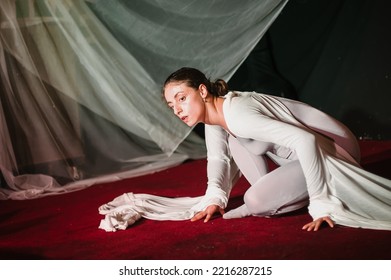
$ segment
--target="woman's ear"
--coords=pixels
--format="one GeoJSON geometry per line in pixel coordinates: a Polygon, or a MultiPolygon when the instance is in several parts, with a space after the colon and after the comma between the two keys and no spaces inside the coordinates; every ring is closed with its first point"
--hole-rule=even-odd
{"type": "Polygon", "coordinates": [[[207,88],[204,84],[200,84],[198,89],[202,98],[204,99],[207,98],[208,94],[208,92],[207,88]]]}

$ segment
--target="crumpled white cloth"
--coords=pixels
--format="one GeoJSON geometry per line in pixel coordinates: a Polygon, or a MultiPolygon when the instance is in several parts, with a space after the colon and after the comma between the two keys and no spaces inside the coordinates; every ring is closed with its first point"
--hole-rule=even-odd
{"type": "Polygon", "coordinates": [[[227,161],[228,171],[227,178],[224,183],[225,188],[221,188],[217,185],[209,182],[205,195],[194,197],[175,197],[175,198],[159,196],[148,194],[136,194],[129,192],[117,197],[112,201],[99,207],[99,213],[106,216],[100,223],[99,228],[108,232],[112,232],[118,230],[124,230],[135,223],[138,219],[145,218],[155,220],[184,220],[191,219],[197,213],[204,210],[210,205],[217,205],[222,208],[226,208],[230,191],[241,175],[241,173],[237,166],[227,161]]]}
{"type": "Polygon", "coordinates": [[[142,217],[145,218],[155,220],[187,220],[194,216],[194,214],[202,210],[208,206],[210,201],[205,196],[193,197],[181,197],[175,198],[165,197],[147,194],[135,194],[131,192],[117,197],[112,201],[99,207],[99,213],[106,216],[101,220],[99,228],[109,232],[113,232],[117,230],[124,230],[133,224],[142,217]]]}

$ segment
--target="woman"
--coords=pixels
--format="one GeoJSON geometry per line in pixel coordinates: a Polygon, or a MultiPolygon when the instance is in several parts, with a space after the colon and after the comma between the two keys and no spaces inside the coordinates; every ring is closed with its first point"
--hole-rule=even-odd
{"type": "Polygon", "coordinates": [[[218,211],[227,219],[249,216],[271,216],[286,213],[307,206],[313,221],[303,226],[303,230],[316,231],[324,221],[331,227],[337,224],[354,227],[391,230],[391,181],[363,170],[359,165],[360,158],[358,145],[354,136],[344,125],[316,109],[299,102],[252,92],[228,92],[227,85],[223,80],[209,81],[202,72],[193,68],[182,68],[169,76],[163,85],[163,94],[168,105],[179,118],[189,126],[193,126],[199,123],[205,123],[205,136],[208,153],[208,187],[205,195],[199,205],[205,206],[192,217],[192,221],[203,219],[205,223],[218,211]],[[244,204],[238,208],[223,214],[231,189],[239,175],[239,169],[251,185],[244,196],[244,204]],[[269,173],[266,156],[280,166],[269,173]]]}

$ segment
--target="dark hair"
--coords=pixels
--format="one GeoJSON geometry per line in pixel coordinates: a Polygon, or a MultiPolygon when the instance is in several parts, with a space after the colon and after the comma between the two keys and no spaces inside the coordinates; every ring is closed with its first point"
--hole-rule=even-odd
{"type": "Polygon", "coordinates": [[[212,95],[217,97],[226,95],[228,92],[228,86],[226,82],[222,79],[218,79],[214,82],[212,82],[206,77],[204,73],[203,73],[197,69],[188,67],[183,67],[169,75],[163,85],[162,94],[164,94],[165,87],[168,83],[175,82],[183,82],[187,84],[190,88],[198,89],[201,84],[205,85],[207,89],[212,95]]]}

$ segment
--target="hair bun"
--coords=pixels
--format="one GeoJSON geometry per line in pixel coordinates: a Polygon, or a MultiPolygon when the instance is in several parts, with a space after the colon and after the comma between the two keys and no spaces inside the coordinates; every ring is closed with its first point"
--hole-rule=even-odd
{"type": "Polygon", "coordinates": [[[227,83],[223,80],[222,79],[218,79],[213,83],[211,83],[213,89],[212,90],[215,95],[219,96],[223,96],[227,94],[228,92],[228,87],[227,83]]]}

